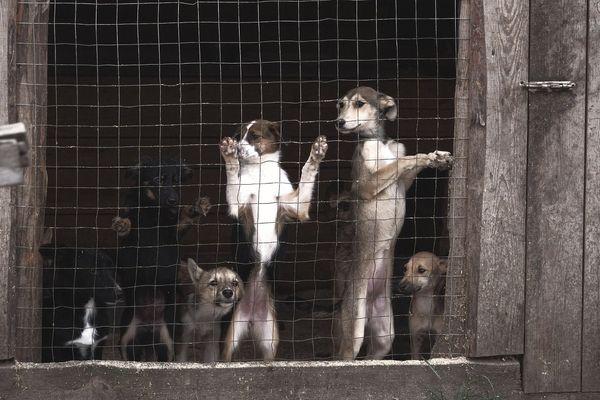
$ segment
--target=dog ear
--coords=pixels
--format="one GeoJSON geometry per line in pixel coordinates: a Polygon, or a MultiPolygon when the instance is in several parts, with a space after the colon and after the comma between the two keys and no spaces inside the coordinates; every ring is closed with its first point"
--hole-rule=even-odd
{"type": "Polygon", "coordinates": [[[180,174],[180,182],[185,182],[189,180],[193,175],[193,171],[188,165],[184,164],[181,165],[180,174]]]}
{"type": "Polygon", "coordinates": [[[381,115],[387,119],[387,120],[392,121],[396,119],[397,115],[397,106],[393,98],[389,96],[384,94],[379,94],[379,103],[378,105],[381,115]]]}
{"type": "Polygon", "coordinates": [[[447,261],[445,260],[440,259],[438,263],[438,273],[441,275],[445,275],[447,272],[448,264],[447,266],[447,261]]]}
{"type": "Polygon", "coordinates": [[[274,122],[269,122],[267,126],[268,131],[273,137],[276,141],[279,141],[281,139],[280,128],[278,123],[274,122]]]}
{"type": "Polygon", "coordinates": [[[204,271],[200,268],[194,260],[190,258],[188,258],[187,262],[187,266],[190,277],[195,285],[199,282],[201,276],[204,271]]]}

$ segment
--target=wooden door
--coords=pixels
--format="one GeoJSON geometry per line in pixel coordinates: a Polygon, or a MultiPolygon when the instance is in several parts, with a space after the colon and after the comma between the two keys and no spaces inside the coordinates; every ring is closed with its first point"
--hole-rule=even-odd
{"type": "Polygon", "coordinates": [[[525,391],[530,393],[596,391],[600,390],[600,301],[600,159],[600,109],[600,52],[598,46],[600,42],[600,7],[597,2],[585,0],[530,0],[530,44],[529,81],[550,80],[571,80],[577,85],[571,90],[529,93],[526,292],[523,382],[525,391]]]}

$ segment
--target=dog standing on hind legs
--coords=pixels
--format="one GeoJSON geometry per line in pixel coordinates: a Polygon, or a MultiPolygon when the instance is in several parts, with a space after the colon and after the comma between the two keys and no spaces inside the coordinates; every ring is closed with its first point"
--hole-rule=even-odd
{"type": "Polygon", "coordinates": [[[231,361],[233,355],[243,338],[249,334],[257,341],[263,360],[268,361],[275,359],[279,338],[274,305],[267,277],[267,269],[273,258],[279,244],[279,237],[286,220],[293,219],[304,221],[309,219],[309,209],[316,176],[319,170],[319,166],[327,150],[327,143],[324,136],[319,136],[313,144],[310,155],[302,170],[301,178],[297,188],[293,188],[286,173],[279,164],[281,138],[277,124],[264,120],[256,120],[251,122],[242,128],[240,142],[228,137],[222,140],[220,146],[222,156],[225,162],[227,178],[226,196],[231,215],[240,221],[246,236],[252,243],[255,264],[246,285],[246,292],[234,311],[227,335],[223,355],[224,361],[231,361]]]}
{"type": "Polygon", "coordinates": [[[394,121],[397,115],[397,107],[393,98],[368,87],[358,87],[350,91],[338,101],[338,116],[336,123],[338,131],[345,135],[355,135],[358,140],[352,162],[353,195],[357,198],[356,209],[357,231],[354,261],[343,297],[339,318],[339,357],[348,360],[356,359],[365,337],[369,337],[367,358],[381,359],[389,353],[394,337],[393,314],[391,304],[391,281],[395,243],[403,224],[405,213],[405,195],[418,173],[425,168],[449,168],[453,160],[449,152],[437,151],[427,154],[405,155],[405,149],[402,144],[386,137],[383,120],[394,121]]]}

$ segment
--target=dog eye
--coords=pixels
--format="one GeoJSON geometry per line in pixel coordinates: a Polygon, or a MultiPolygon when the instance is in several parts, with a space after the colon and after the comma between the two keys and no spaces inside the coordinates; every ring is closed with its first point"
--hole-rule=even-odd
{"type": "Polygon", "coordinates": [[[362,100],[357,100],[355,103],[356,107],[359,108],[360,108],[365,105],[365,102],[361,101],[362,100]]]}
{"type": "Polygon", "coordinates": [[[213,280],[209,282],[209,285],[213,287],[217,286],[217,284],[218,284],[216,280],[213,280]]]}
{"type": "Polygon", "coordinates": [[[425,273],[426,271],[426,269],[422,267],[419,267],[418,269],[418,273],[421,274],[425,273]]]}
{"type": "Polygon", "coordinates": [[[344,107],[344,102],[342,101],[338,101],[337,106],[338,109],[340,109],[344,107]]]}
{"type": "Polygon", "coordinates": [[[239,283],[237,282],[239,281],[232,281],[232,286],[237,287],[239,283]]]}

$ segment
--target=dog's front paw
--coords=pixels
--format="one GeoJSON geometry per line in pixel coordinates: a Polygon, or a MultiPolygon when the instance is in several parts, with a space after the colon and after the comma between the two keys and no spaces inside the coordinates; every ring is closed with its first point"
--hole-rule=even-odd
{"type": "Polygon", "coordinates": [[[449,169],[452,167],[454,160],[450,152],[444,151],[439,151],[437,150],[428,154],[429,163],[429,167],[433,168],[442,169],[449,169]]]}
{"type": "Polygon", "coordinates": [[[316,139],[312,146],[311,151],[311,156],[316,162],[321,162],[325,156],[328,148],[327,140],[325,136],[321,135],[316,138],[316,139]]]}
{"type": "Polygon", "coordinates": [[[226,137],[221,140],[220,145],[220,149],[222,156],[226,159],[233,159],[237,158],[238,144],[236,140],[230,137],[226,137]]]}
{"type": "Polygon", "coordinates": [[[117,233],[118,237],[122,237],[126,236],[130,233],[131,229],[131,220],[128,218],[122,218],[118,216],[113,218],[111,228],[117,233]]]}
{"type": "Polygon", "coordinates": [[[195,204],[188,208],[187,213],[190,217],[194,218],[200,216],[200,215],[205,216],[207,215],[212,207],[209,197],[203,196],[198,199],[195,204]]]}
{"type": "Polygon", "coordinates": [[[208,214],[213,205],[211,204],[210,199],[208,196],[204,196],[199,198],[196,204],[202,215],[205,216],[208,214]]]}

